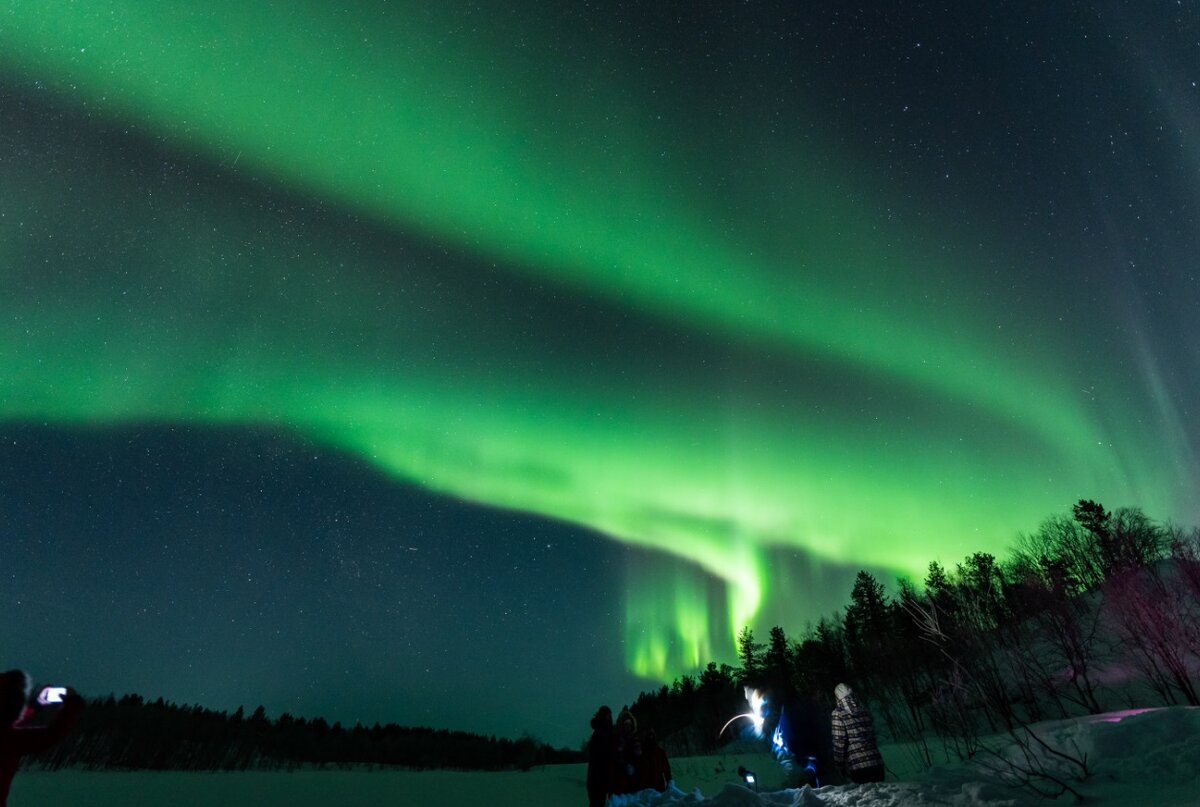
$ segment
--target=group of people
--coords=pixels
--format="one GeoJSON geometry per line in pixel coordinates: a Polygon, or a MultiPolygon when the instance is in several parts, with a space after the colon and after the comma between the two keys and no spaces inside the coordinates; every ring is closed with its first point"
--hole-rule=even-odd
{"type": "Polygon", "coordinates": [[[636,719],[628,709],[622,709],[614,727],[612,711],[608,706],[601,706],[591,720],[592,734],[588,747],[587,788],[590,807],[603,807],[611,794],[633,793],[648,789],[665,792],[672,781],[671,769],[665,750],[659,746],[655,731],[650,729],[643,733],[638,732],[636,719]]]}
{"type": "MultiPolygon", "coordinates": [[[[653,729],[639,735],[635,717],[626,709],[622,710],[614,726],[612,711],[608,706],[601,706],[591,720],[592,735],[588,745],[587,790],[590,807],[603,807],[611,794],[631,793],[650,788],[663,792],[671,784],[672,776],[666,753],[658,744],[653,729]]],[[[884,781],[884,762],[877,743],[873,720],[867,708],[860,704],[851,688],[840,682],[834,692],[836,704],[831,715],[831,736],[834,765],[856,784],[884,781]]],[[[814,757],[809,757],[807,782],[814,787],[817,783],[814,757]]]]}

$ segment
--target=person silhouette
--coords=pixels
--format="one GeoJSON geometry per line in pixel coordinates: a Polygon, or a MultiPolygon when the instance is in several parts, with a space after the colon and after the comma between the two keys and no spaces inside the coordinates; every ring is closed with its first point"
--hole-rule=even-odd
{"type": "Polygon", "coordinates": [[[638,777],[637,765],[642,762],[638,746],[637,725],[636,719],[628,708],[623,708],[616,721],[615,742],[618,766],[618,772],[614,782],[613,793],[622,794],[636,792],[638,777]]]}
{"type": "Polygon", "coordinates": [[[602,807],[607,803],[609,795],[614,791],[615,778],[617,774],[617,758],[613,728],[613,718],[611,710],[608,706],[602,704],[597,710],[590,723],[593,732],[588,743],[587,754],[588,758],[586,782],[589,807],[602,807]]]}
{"type": "Polygon", "coordinates": [[[32,712],[28,705],[32,691],[32,680],[23,670],[11,670],[0,674],[0,807],[5,807],[13,779],[24,756],[45,751],[66,737],[75,725],[84,707],[84,699],[70,690],[56,689],[53,697],[57,701],[61,698],[62,708],[45,727],[24,726],[23,722],[32,712]]]}
{"type": "Polygon", "coordinates": [[[644,751],[645,761],[642,780],[644,787],[651,788],[659,792],[666,792],[673,780],[672,772],[666,752],[659,744],[656,731],[652,728],[647,730],[644,740],[644,751]]]}

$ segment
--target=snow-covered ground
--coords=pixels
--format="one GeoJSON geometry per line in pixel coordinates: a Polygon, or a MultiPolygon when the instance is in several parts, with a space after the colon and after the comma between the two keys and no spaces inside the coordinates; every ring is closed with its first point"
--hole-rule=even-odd
{"type": "MultiPolygon", "coordinates": [[[[436,807],[554,807],[586,804],[583,765],[541,767],[529,772],[481,773],[462,772],[324,771],[197,774],[185,773],[21,772],[15,780],[9,803],[12,807],[41,805],[166,806],[216,805],[266,807],[270,805],[426,805],[436,807]]],[[[1000,781],[996,773],[975,764],[955,764],[917,772],[905,747],[884,747],[890,781],[877,785],[827,787],[816,790],[782,788],[783,772],[766,752],[677,759],[671,761],[678,789],[661,794],[650,791],[613,800],[614,807],[657,807],[661,805],[706,805],[710,807],[818,807],[902,807],[906,805],[954,805],[958,807],[996,807],[1037,803],[1036,796],[1000,781]],[[754,794],[740,783],[735,771],[743,764],[761,778],[762,791],[754,794]]],[[[1094,805],[1200,805],[1200,708],[1175,707],[1166,709],[1142,710],[1039,724],[1037,734],[1058,748],[1070,748],[1086,754],[1092,774],[1076,786],[1094,805]]]]}

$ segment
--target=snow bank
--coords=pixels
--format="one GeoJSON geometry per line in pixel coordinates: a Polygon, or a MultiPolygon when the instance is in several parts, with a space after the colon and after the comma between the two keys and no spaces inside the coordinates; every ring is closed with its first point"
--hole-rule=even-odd
{"type": "MultiPolygon", "coordinates": [[[[1176,707],[1161,709],[1139,709],[1035,725],[1036,736],[1055,749],[1086,760],[1092,774],[1081,780],[1071,779],[1072,786],[1099,804],[1195,805],[1200,799],[1200,720],[1199,708],[1176,707]]],[[[907,781],[825,787],[815,791],[807,787],[756,793],[742,785],[723,783],[706,798],[699,787],[687,792],[677,788],[662,794],[651,791],[616,798],[609,803],[614,807],[658,807],[662,805],[694,805],[705,807],[900,807],[904,805],[953,805],[957,807],[1002,807],[1038,803],[1033,793],[1014,786],[1013,777],[1002,761],[1022,762],[1020,749],[1003,736],[988,742],[1000,756],[985,756],[977,762],[936,767],[914,775],[907,781]]],[[[1056,765],[1048,754],[1050,770],[1069,776],[1080,773],[1070,765],[1056,765]]]]}
{"type": "Polygon", "coordinates": [[[955,805],[959,807],[1006,807],[1022,803],[1019,797],[1010,790],[995,784],[976,782],[959,785],[909,782],[879,784],[830,786],[814,790],[808,787],[756,793],[744,786],[726,784],[710,798],[705,798],[699,789],[687,794],[677,789],[663,794],[648,792],[610,799],[610,807],[656,807],[660,805],[693,805],[699,807],[903,807],[907,805],[955,805]]]}

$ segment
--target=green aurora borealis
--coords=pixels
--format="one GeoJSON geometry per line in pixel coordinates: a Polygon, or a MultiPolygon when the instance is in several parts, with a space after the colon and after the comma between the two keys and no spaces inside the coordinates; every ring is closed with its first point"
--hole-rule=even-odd
{"type": "Polygon", "coordinates": [[[1129,295],[1080,297],[1063,261],[1012,235],[984,192],[943,199],[885,181],[883,169],[842,145],[832,124],[813,121],[823,102],[750,62],[711,87],[686,83],[699,58],[624,48],[619,20],[581,26],[553,13],[507,14],[442,4],[356,3],[352,14],[325,2],[39,2],[0,9],[0,69],[96,135],[4,162],[0,225],[0,418],[68,424],[176,422],[281,426],[367,459],[401,480],[462,499],[562,520],[662,554],[650,567],[630,569],[625,659],[636,674],[662,679],[729,653],[741,625],[800,624],[830,605],[798,585],[788,557],[922,576],[930,559],[954,562],[971,550],[1002,552],[1015,536],[1083,496],[1179,519],[1195,518],[1197,470],[1179,374],[1162,369],[1150,334],[1135,339],[1120,317],[1129,295]],[[205,171],[174,172],[157,155],[115,160],[122,138],[180,156],[205,171]],[[231,195],[228,188],[256,188],[293,201],[272,210],[231,195]]]}

